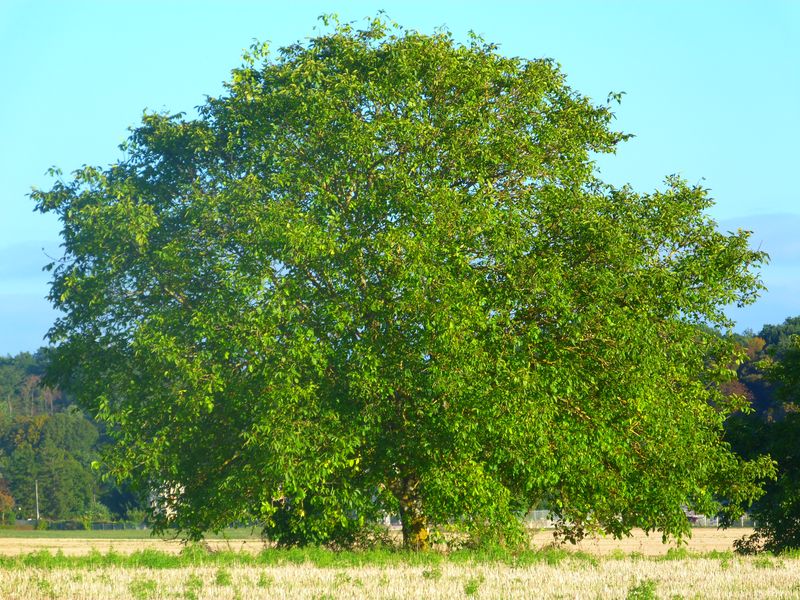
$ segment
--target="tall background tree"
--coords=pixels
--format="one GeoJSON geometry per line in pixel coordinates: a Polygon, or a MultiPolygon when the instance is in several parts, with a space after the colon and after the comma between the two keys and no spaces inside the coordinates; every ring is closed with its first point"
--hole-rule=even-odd
{"type": "Polygon", "coordinates": [[[45,359],[41,351],[34,354],[23,352],[15,356],[0,357],[0,414],[8,418],[23,415],[31,417],[43,413],[52,414],[65,408],[69,403],[65,395],[56,389],[40,385],[45,366],[45,359]]]}
{"type": "Polygon", "coordinates": [[[11,493],[8,483],[4,478],[0,477],[0,524],[4,525],[8,522],[13,522],[15,518],[13,510],[15,506],[15,501],[11,493]]]}
{"type": "Polygon", "coordinates": [[[447,32],[426,36],[376,19],[360,30],[346,24],[273,55],[255,46],[220,98],[209,98],[196,117],[149,113],[125,146],[126,158],[106,169],[88,167],[34,195],[40,211],[56,213],[63,225],[64,257],[54,264],[51,300],[63,312],[49,335],[55,347],[49,379],[71,390],[117,441],[106,458],[113,472],[161,495],[156,525],[178,527],[190,538],[239,520],[256,520],[280,543],[352,542],[362,527],[386,511],[400,514],[406,545],[425,549],[432,528],[460,523],[474,533],[518,542],[522,515],[542,501],[567,522],[570,537],[595,527],[623,536],[635,525],[677,536],[688,532],[684,506],[711,513],[756,497],[755,479],[772,468],[767,459],[738,460],[721,438],[723,420],[742,403],[721,393],[718,383],[731,376],[735,345],[699,325],[726,327],[725,304],[752,302],[761,285],[754,271],[764,256],[748,248],[746,231],[723,235],[704,211],[712,204],[706,190],[670,177],[664,190],[646,195],[600,182],[591,157],[612,151],[627,136],[609,129],[613,112],[570,89],[553,61],[507,58],[478,37],[460,45],[447,32]]]}

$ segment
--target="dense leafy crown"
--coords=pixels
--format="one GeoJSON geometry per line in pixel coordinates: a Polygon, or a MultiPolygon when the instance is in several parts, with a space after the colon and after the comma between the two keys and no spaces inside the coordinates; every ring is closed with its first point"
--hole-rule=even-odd
{"type": "Polygon", "coordinates": [[[119,475],[136,477],[176,509],[157,513],[192,535],[239,520],[258,520],[276,537],[302,541],[328,540],[385,511],[402,513],[407,531],[454,522],[514,534],[518,515],[542,502],[577,527],[599,525],[619,535],[638,525],[677,535],[686,531],[683,506],[714,512],[718,498],[740,500],[756,493],[753,477],[767,468],[765,462],[741,463],[720,440],[722,422],[733,407],[715,389],[734,358],[729,344],[699,325],[726,326],[724,304],[751,301],[761,285],[751,269],[764,257],[748,248],[746,232],[723,235],[703,212],[711,203],[706,191],[670,177],[664,191],[644,195],[598,181],[592,154],[611,152],[625,136],[610,129],[611,110],[572,91],[552,61],[506,58],[478,37],[459,45],[446,33],[424,35],[376,20],[362,30],[345,25],[272,55],[257,47],[232,77],[224,97],[207,99],[196,119],[149,113],[128,141],[126,159],[106,169],[85,168],[46,192],[33,192],[41,211],[56,213],[63,222],[64,258],[55,264],[51,299],[63,313],[49,335],[55,347],[51,376],[78,393],[85,406],[108,423],[120,442],[108,459],[119,475]]]}

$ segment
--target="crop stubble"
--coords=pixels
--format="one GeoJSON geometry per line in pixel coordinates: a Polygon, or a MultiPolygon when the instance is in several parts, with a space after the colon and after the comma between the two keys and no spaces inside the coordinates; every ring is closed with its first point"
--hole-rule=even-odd
{"type": "Polygon", "coordinates": [[[321,568],[310,565],[259,567],[236,567],[222,570],[214,567],[167,569],[133,569],[114,567],[91,569],[65,568],[20,570],[2,573],[0,580],[0,597],[10,600],[36,600],[50,598],[99,599],[186,598],[205,599],[270,598],[307,600],[369,598],[415,598],[446,599],[473,596],[477,598],[624,598],[637,588],[650,588],[659,597],[752,599],[797,597],[800,587],[800,561],[773,559],[767,567],[753,559],[734,559],[725,564],[723,559],[689,559],[662,561],[626,558],[601,560],[596,562],[568,559],[554,565],[542,563],[518,568],[506,565],[444,564],[434,570],[406,565],[357,567],[345,569],[321,568]]]}
{"type": "MultiPolygon", "coordinates": [[[[404,563],[343,568],[319,567],[312,564],[204,566],[153,569],[114,566],[0,568],[0,598],[8,600],[42,600],[51,598],[98,599],[115,598],[140,600],[148,598],[225,599],[266,598],[307,600],[369,598],[381,599],[420,598],[442,599],[457,598],[625,598],[637,590],[652,592],[659,598],[800,598],[800,558],[736,557],[728,552],[716,558],[658,558],[673,546],[664,546],[658,535],[645,536],[639,531],[630,540],[586,540],[579,548],[597,558],[577,557],[516,567],[505,563],[442,562],[433,566],[415,566],[404,563]]],[[[183,547],[179,542],[154,539],[141,540],[14,538],[0,538],[0,554],[24,554],[43,549],[74,556],[94,551],[127,554],[146,549],[178,554],[183,547]]],[[[732,541],[747,531],[740,529],[724,532],[708,529],[697,529],[688,547],[689,551],[730,551],[732,541]]],[[[256,540],[211,540],[208,547],[236,551],[259,551],[263,546],[256,540]]],[[[540,532],[535,539],[537,546],[552,542],[552,533],[540,532]]]]}

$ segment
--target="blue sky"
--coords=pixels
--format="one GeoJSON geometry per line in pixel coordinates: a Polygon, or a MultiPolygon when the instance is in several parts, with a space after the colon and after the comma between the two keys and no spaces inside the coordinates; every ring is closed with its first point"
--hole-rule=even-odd
{"type": "Polygon", "coordinates": [[[676,173],[710,188],[718,203],[710,212],[724,230],[753,229],[753,244],[771,253],[772,261],[762,272],[769,290],[754,306],[732,312],[740,331],[800,314],[800,195],[797,184],[800,123],[800,1],[647,1],[455,2],[189,1],[0,1],[0,351],[0,355],[38,348],[55,315],[45,300],[48,277],[40,268],[59,252],[59,225],[54,219],[33,213],[27,194],[32,186],[49,187],[45,169],[56,165],[67,173],[85,164],[105,166],[120,157],[118,147],[146,109],[190,112],[209,95],[219,94],[230,70],[239,64],[241,52],[255,39],[270,41],[274,48],[310,37],[321,13],[336,13],[347,22],[376,14],[381,9],[404,26],[426,32],[445,25],[460,39],[471,29],[500,46],[500,52],[529,58],[550,57],[560,63],[572,87],[602,103],[611,91],[627,92],[617,110],[617,127],[637,136],[599,164],[604,179],[616,184],[628,182],[641,192],[658,188],[666,175],[676,173]]]}

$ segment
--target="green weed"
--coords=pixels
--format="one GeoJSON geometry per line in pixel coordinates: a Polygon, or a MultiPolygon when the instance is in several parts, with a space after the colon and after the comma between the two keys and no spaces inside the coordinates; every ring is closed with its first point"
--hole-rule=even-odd
{"type": "Polygon", "coordinates": [[[484,577],[482,574],[478,576],[470,578],[464,585],[464,593],[468,596],[472,596],[476,594],[484,581],[484,577]]]}
{"type": "Polygon", "coordinates": [[[41,594],[51,598],[55,597],[54,592],[52,588],[52,584],[47,579],[41,578],[34,578],[35,586],[40,593],[41,594]]]}
{"type": "Polygon", "coordinates": [[[350,575],[344,572],[337,572],[334,577],[334,582],[333,580],[334,589],[350,583],[352,579],[350,575]]]}
{"type": "Polygon", "coordinates": [[[759,556],[754,558],[752,562],[755,568],[764,569],[772,568],[773,564],[772,559],[768,556],[759,556]]]}
{"type": "Polygon", "coordinates": [[[667,551],[662,560],[684,560],[692,557],[688,549],[684,547],[670,547],[667,551]]]}
{"type": "Polygon", "coordinates": [[[223,568],[217,570],[215,577],[215,581],[216,585],[221,586],[228,586],[232,585],[232,577],[229,571],[223,568]]]}
{"type": "Polygon", "coordinates": [[[271,587],[274,583],[274,577],[266,573],[262,572],[259,577],[255,585],[260,588],[267,588],[271,587]]]}
{"type": "Polygon", "coordinates": [[[626,598],[628,600],[657,600],[656,589],[656,581],[649,579],[645,579],[629,589],[626,598]]]}
{"type": "Polygon", "coordinates": [[[200,577],[193,573],[187,577],[187,578],[184,584],[184,588],[186,592],[197,592],[203,588],[203,581],[200,577]]]}
{"type": "Polygon", "coordinates": [[[129,585],[129,591],[134,598],[138,600],[145,600],[157,597],[157,582],[150,579],[134,579],[129,585]]]}

